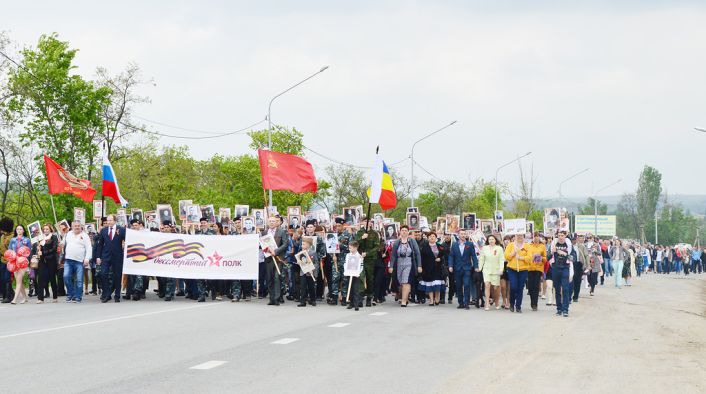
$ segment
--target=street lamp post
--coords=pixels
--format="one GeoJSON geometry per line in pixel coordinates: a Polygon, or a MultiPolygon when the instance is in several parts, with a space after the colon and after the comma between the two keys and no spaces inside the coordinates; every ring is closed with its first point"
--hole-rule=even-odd
{"type": "Polygon", "coordinates": [[[495,214],[498,210],[498,176],[499,170],[507,166],[516,162],[525,157],[530,155],[532,153],[531,151],[509,162],[502,165],[496,169],[495,176],[495,211],[493,217],[494,221],[495,219],[495,214]]]}
{"type": "MultiPolygon", "coordinates": [[[[325,66],[313,74],[297,83],[291,86],[278,94],[271,99],[268,106],[268,117],[267,115],[268,123],[268,150],[272,151],[272,139],[271,135],[272,131],[271,112],[271,107],[274,100],[293,89],[323,72],[329,68],[329,66],[325,66]]],[[[269,196],[269,207],[272,207],[272,192],[271,188],[268,192],[269,196]]]]}
{"type": "Polygon", "coordinates": [[[584,168],[586,169],[580,171],[561,181],[559,185],[558,192],[559,198],[561,201],[562,197],[562,193],[561,191],[562,189],[562,185],[572,179],[590,170],[590,168],[584,168]]]}
{"type": "Polygon", "coordinates": [[[432,135],[436,134],[453,125],[458,121],[455,120],[450,123],[435,131],[423,137],[415,142],[412,146],[411,153],[410,157],[412,162],[411,175],[411,190],[410,197],[411,207],[414,207],[414,190],[415,186],[414,179],[414,168],[415,164],[414,157],[414,149],[416,144],[427,138],[431,137],[432,135]]]}
{"type": "Polygon", "coordinates": [[[595,192],[593,197],[594,201],[594,236],[598,236],[597,231],[597,197],[598,193],[608,188],[613,186],[618,183],[622,181],[622,179],[618,179],[618,180],[600,189],[595,192]]]}

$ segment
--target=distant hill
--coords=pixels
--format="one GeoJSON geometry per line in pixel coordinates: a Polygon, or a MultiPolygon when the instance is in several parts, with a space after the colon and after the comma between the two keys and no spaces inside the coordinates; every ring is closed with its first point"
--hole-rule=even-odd
{"type": "MultiPolygon", "coordinates": [[[[706,195],[681,195],[675,194],[668,196],[669,202],[681,204],[685,209],[694,215],[702,217],[706,214],[706,195]]],[[[540,209],[551,207],[565,207],[570,211],[577,211],[579,206],[584,205],[587,201],[588,197],[565,197],[560,201],[557,199],[539,199],[535,201],[540,209]]],[[[608,204],[608,211],[612,213],[617,209],[617,204],[622,196],[605,196],[597,198],[600,202],[608,204]]],[[[510,210],[512,206],[511,202],[509,206],[510,210]]]]}

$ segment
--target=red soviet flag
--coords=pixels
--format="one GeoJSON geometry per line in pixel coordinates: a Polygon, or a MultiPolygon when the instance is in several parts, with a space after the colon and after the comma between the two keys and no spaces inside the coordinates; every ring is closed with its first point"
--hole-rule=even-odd
{"type": "Polygon", "coordinates": [[[47,180],[50,194],[56,194],[69,193],[87,202],[91,202],[96,194],[96,190],[91,187],[90,181],[86,180],[81,180],[71,174],[46,155],[44,155],[44,159],[45,163],[47,180]]]}
{"type": "Polygon", "coordinates": [[[298,156],[265,150],[259,149],[258,154],[262,177],[263,189],[286,190],[296,193],[312,192],[316,193],[318,185],[314,173],[313,168],[309,162],[298,156]]]}

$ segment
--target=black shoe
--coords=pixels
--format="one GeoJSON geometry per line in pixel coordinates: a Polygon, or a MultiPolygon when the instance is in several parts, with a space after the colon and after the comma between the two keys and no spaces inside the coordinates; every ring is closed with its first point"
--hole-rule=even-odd
{"type": "Polygon", "coordinates": [[[338,299],[336,298],[332,298],[334,299],[330,300],[329,304],[331,305],[335,305],[334,306],[338,304],[338,299]]]}
{"type": "Polygon", "coordinates": [[[311,301],[310,300],[310,305],[312,306],[316,306],[316,299],[315,299],[311,301]]]}
{"type": "Polygon", "coordinates": [[[359,308],[357,307],[354,308],[355,311],[359,311],[359,308]]]}
{"type": "Polygon", "coordinates": [[[521,308],[517,308],[516,311],[516,313],[522,313],[522,312],[521,308]]]}
{"type": "Polygon", "coordinates": [[[213,293],[212,291],[211,296],[212,301],[215,301],[216,297],[216,293],[214,291],[213,293]]]}
{"type": "Polygon", "coordinates": [[[441,299],[440,304],[444,304],[447,302],[443,299],[441,299]]]}
{"type": "Polygon", "coordinates": [[[197,303],[198,302],[205,302],[205,295],[201,295],[198,299],[197,303]]]}
{"type": "Polygon", "coordinates": [[[108,298],[101,298],[101,303],[107,303],[110,299],[108,298]]]}
{"type": "Polygon", "coordinates": [[[513,306],[511,306],[510,309],[511,312],[515,312],[515,307],[513,306]]]}
{"type": "Polygon", "coordinates": [[[121,302],[120,298],[118,297],[117,296],[114,300],[116,304],[117,303],[121,302]]]}
{"type": "Polygon", "coordinates": [[[131,298],[131,296],[126,294],[127,295],[123,295],[122,298],[126,300],[132,299],[131,298]]]}
{"type": "Polygon", "coordinates": [[[281,295],[278,299],[278,301],[281,305],[282,304],[285,302],[283,297],[281,295]]]}
{"type": "MultiPolygon", "coordinates": [[[[305,302],[301,302],[296,306],[301,307],[306,307],[306,303],[305,302]]],[[[271,305],[275,305],[272,303],[268,304],[271,305]]]]}
{"type": "Polygon", "coordinates": [[[141,298],[141,296],[139,295],[133,295],[132,298],[133,301],[139,301],[141,298]]]}
{"type": "Polygon", "coordinates": [[[185,296],[185,293],[182,291],[180,291],[175,294],[175,295],[181,297],[181,296],[185,296]]]}
{"type": "Polygon", "coordinates": [[[346,298],[342,299],[340,305],[345,307],[346,306],[349,304],[345,299],[346,298]]]}
{"type": "Polygon", "coordinates": [[[267,305],[277,306],[280,304],[274,301],[270,301],[267,305]]]}
{"type": "Polygon", "coordinates": [[[371,299],[372,298],[368,297],[366,298],[366,302],[365,306],[367,307],[371,307],[372,306],[371,299]]]}
{"type": "Polygon", "coordinates": [[[457,309],[464,309],[464,305],[463,304],[459,304],[457,307],[457,309]]]}
{"type": "Polygon", "coordinates": [[[164,296],[164,301],[172,301],[173,298],[170,296],[166,296],[165,298],[164,296]]]}
{"type": "Polygon", "coordinates": [[[354,309],[355,305],[354,307],[353,303],[352,303],[348,305],[346,309],[354,309]]]}
{"type": "Polygon", "coordinates": [[[290,301],[293,301],[294,299],[295,298],[289,295],[285,297],[287,298],[286,299],[290,301]]]}
{"type": "Polygon", "coordinates": [[[470,310],[470,306],[468,305],[467,304],[464,308],[464,309],[469,310],[470,310]]]}

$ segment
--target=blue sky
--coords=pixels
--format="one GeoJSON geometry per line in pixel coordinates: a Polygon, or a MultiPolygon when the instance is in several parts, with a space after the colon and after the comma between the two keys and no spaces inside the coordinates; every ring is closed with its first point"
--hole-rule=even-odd
{"type": "MultiPolygon", "coordinates": [[[[55,32],[80,50],[77,60],[80,73],[92,79],[99,65],[117,73],[133,60],[155,84],[141,89],[153,101],[134,110],[145,118],[189,128],[230,131],[264,118],[271,97],[327,64],[330,69],[274,102],[272,121],[303,130],[307,146],[341,161],[370,166],[375,144],[390,164],[408,156],[413,141],[455,119],[459,123],[416,146],[416,161],[437,177],[465,182],[481,177],[493,179],[497,167],[521,153],[534,152],[522,162],[535,168],[540,196],[554,197],[560,180],[589,166],[591,171],[564,185],[564,196],[586,195],[620,177],[625,181],[604,193],[615,194],[634,190],[642,165],[649,164],[661,170],[668,193],[704,193],[706,189],[694,170],[703,168],[706,134],[695,133],[692,127],[706,127],[706,22],[706,2],[686,1],[564,2],[369,1],[355,2],[303,1],[229,2],[40,2],[6,4],[0,16],[0,25],[19,46],[34,45],[41,34],[55,32]]],[[[195,157],[248,152],[246,135],[188,143],[195,157]]],[[[517,189],[518,169],[514,165],[500,171],[500,180],[517,189]]],[[[309,157],[319,172],[329,162],[310,153],[309,157]]],[[[154,130],[174,134],[189,133],[154,125],[154,130]]],[[[162,138],[160,144],[185,144],[184,140],[162,138]]],[[[423,181],[432,177],[417,168],[414,173],[423,181]]],[[[409,175],[409,160],[398,168],[409,175]]]]}

